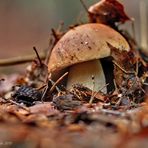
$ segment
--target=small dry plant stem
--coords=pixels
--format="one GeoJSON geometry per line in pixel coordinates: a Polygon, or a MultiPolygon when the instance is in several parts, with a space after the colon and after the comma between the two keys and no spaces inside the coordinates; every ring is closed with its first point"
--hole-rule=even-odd
{"type": "Polygon", "coordinates": [[[138,65],[139,67],[138,61],[137,59],[136,64],[136,68],[135,73],[137,77],[139,70],[138,65]]]}
{"type": "Polygon", "coordinates": [[[24,106],[23,106],[20,104],[12,100],[4,98],[5,97],[2,97],[5,101],[16,105],[17,106],[27,111],[28,112],[30,112],[30,109],[24,106]]]}
{"type": "MultiPolygon", "coordinates": [[[[55,83],[53,80],[49,79],[49,80],[53,86],[55,83]]],[[[56,85],[55,89],[56,87],[57,92],[60,92],[61,91],[56,85]]]]}
{"type": "Polygon", "coordinates": [[[128,74],[135,74],[135,71],[127,71],[121,67],[118,63],[113,60],[112,62],[121,70],[125,73],[128,74]]]}
{"type": "Polygon", "coordinates": [[[41,90],[47,86],[47,84],[44,84],[44,85],[38,88],[37,89],[37,90],[41,90]]]}
{"type": "Polygon", "coordinates": [[[92,81],[93,79],[93,87],[92,94],[90,99],[89,104],[92,104],[95,97],[98,93],[99,92],[109,85],[109,83],[104,85],[104,86],[99,89],[99,91],[95,92],[93,91],[95,86],[95,82],[93,78],[92,81]]]}
{"type": "Polygon", "coordinates": [[[131,24],[133,36],[133,37],[136,41],[136,39],[135,26],[135,19],[133,18],[131,18],[131,24]]]}
{"type": "Polygon", "coordinates": [[[47,66],[51,55],[52,50],[54,46],[54,41],[52,37],[49,39],[49,45],[46,58],[45,59],[44,63],[45,63],[47,66]]]}
{"type": "Polygon", "coordinates": [[[46,85],[45,89],[44,89],[41,99],[42,104],[44,100],[44,98],[49,88],[49,81],[46,85]]]}
{"type": "Polygon", "coordinates": [[[98,93],[99,92],[109,85],[109,83],[105,85],[101,88],[100,88],[98,92],[94,93],[94,98],[98,93]]]}
{"type": "Polygon", "coordinates": [[[59,41],[58,40],[58,36],[55,30],[52,28],[51,30],[53,35],[55,39],[55,42],[59,41]]]}
{"type": "Polygon", "coordinates": [[[90,14],[86,5],[84,2],[84,0],[80,0],[81,3],[87,13],[90,14]]]}
{"type": "Polygon", "coordinates": [[[37,50],[35,46],[34,45],[33,49],[35,52],[38,60],[40,64],[40,66],[42,66],[42,62],[37,50]]]}
{"type": "Polygon", "coordinates": [[[64,77],[68,75],[68,72],[67,72],[63,74],[54,84],[50,89],[49,91],[51,94],[59,82],[61,82],[64,78],[64,77]]]}
{"type": "Polygon", "coordinates": [[[115,79],[113,79],[113,83],[115,88],[114,92],[118,92],[118,89],[115,79]]]}
{"type": "Polygon", "coordinates": [[[94,94],[95,82],[95,78],[93,74],[92,76],[92,81],[93,85],[91,97],[89,103],[90,104],[92,104],[94,99],[94,96],[95,92],[94,94]]]}
{"type": "MultiPolygon", "coordinates": [[[[14,65],[23,64],[30,62],[32,62],[35,58],[36,57],[33,53],[32,55],[21,56],[10,58],[4,59],[0,59],[0,66],[10,66],[14,65]]],[[[41,59],[45,59],[46,55],[46,52],[40,52],[40,57],[41,59]]]]}

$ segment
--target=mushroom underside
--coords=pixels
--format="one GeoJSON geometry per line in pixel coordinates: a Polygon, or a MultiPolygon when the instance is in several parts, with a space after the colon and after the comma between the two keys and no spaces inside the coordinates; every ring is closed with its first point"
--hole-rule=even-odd
{"type": "Polygon", "coordinates": [[[106,83],[104,72],[101,64],[100,60],[93,60],[89,61],[77,64],[70,66],[69,71],[67,82],[67,89],[71,89],[74,84],[81,84],[86,87],[87,87],[92,90],[97,92],[97,91],[101,90],[103,93],[107,93],[107,88],[105,87],[106,83]]]}

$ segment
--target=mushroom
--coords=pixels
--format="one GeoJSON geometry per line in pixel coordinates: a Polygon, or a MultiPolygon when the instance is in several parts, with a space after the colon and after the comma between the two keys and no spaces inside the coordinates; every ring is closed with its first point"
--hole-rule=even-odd
{"type": "MultiPolygon", "coordinates": [[[[89,24],[85,24],[74,28],[69,31],[60,39],[52,50],[48,65],[48,69],[49,73],[53,76],[60,71],[66,68],[67,67],[69,67],[69,72],[67,82],[67,89],[73,88],[72,87],[72,85],[78,83],[83,85],[89,88],[94,91],[99,91],[100,88],[106,84],[104,73],[99,59],[110,56],[111,54],[111,50],[108,45],[107,43],[111,44],[113,46],[121,51],[129,51],[130,48],[127,42],[124,38],[123,36],[113,29],[105,25],[101,24],[96,24],[91,23],[89,24]],[[94,80],[92,80],[92,75],[94,78],[94,80]]],[[[106,88],[104,88],[103,92],[105,93],[107,92],[106,88]]]]}

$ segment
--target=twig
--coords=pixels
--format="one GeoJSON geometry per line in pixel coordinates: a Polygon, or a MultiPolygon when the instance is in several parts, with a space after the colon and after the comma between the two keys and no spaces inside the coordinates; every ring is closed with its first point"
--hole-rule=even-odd
{"type": "Polygon", "coordinates": [[[135,40],[136,42],[136,38],[135,27],[135,19],[133,18],[131,18],[131,23],[133,35],[133,37],[135,40]]]}
{"type": "Polygon", "coordinates": [[[53,35],[55,39],[55,41],[56,43],[59,39],[57,34],[55,30],[52,28],[51,30],[53,35]]]}
{"type": "Polygon", "coordinates": [[[98,93],[99,92],[103,89],[109,85],[109,83],[106,84],[102,87],[98,90],[100,91],[94,92],[93,92],[90,100],[89,102],[91,105],[94,99],[98,93]]]}
{"type": "Polygon", "coordinates": [[[114,92],[118,92],[118,88],[116,82],[114,77],[113,82],[115,88],[114,92]]]}
{"type": "Polygon", "coordinates": [[[81,3],[84,8],[89,15],[91,13],[89,12],[87,7],[83,0],[80,0],[81,3]]]}
{"type": "Polygon", "coordinates": [[[80,100],[82,100],[80,94],[79,90],[75,88],[73,88],[73,94],[80,100]],[[79,93],[79,94],[78,95],[78,93],[79,93]]]}
{"type": "Polygon", "coordinates": [[[57,29],[57,32],[61,32],[61,30],[62,30],[64,26],[64,22],[62,21],[60,21],[60,23],[57,29]]]}
{"type": "Polygon", "coordinates": [[[54,42],[53,38],[50,38],[49,43],[49,45],[46,58],[45,57],[45,62],[43,62],[47,65],[49,61],[53,47],[54,47],[54,42]]]}
{"type": "Polygon", "coordinates": [[[2,97],[5,101],[16,105],[21,108],[27,111],[28,112],[30,112],[30,109],[24,106],[23,106],[20,104],[12,100],[4,98],[5,97],[2,97]]]}
{"type": "Polygon", "coordinates": [[[102,90],[109,85],[109,83],[106,84],[102,87],[98,90],[100,91],[102,90]]]}
{"type": "Polygon", "coordinates": [[[115,107],[119,106],[122,100],[122,97],[119,97],[119,98],[115,105],[117,106],[115,107]]]}
{"type": "Polygon", "coordinates": [[[68,76],[68,72],[65,73],[56,81],[52,87],[51,87],[49,92],[52,93],[58,83],[63,80],[63,79],[67,74],[68,76]]]}
{"type": "Polygon", "coordinates": [[[42,62],[37,50],[35,46],[34,45],[33,50],[35,51],[38,61],[39,59],[40,66],[42,66],[42,62]]]}
{"type": "MultiPolygon", "coordinates": [[[[5,59],[0,59],[0,66],[9,66],[21,64],[27,63],[33,61],[36,57],[36,55],[32,54],[31,55],[21,56],[11,58],[5,59]]],[[[46,52],[40,52],[39,55],[40,53],[40,58],[43,59],[45,59],[46,55],[46,52]]]]}
{"type": "Polygon", "coordinates": [[[94,96],[95,92],[94,94],[95,82],[95,76],[93,74],[92,79],[93,85],[91,99],[90,97],[89,104],[93,104],[92,103],[94,99],[94,96]]]}
{"type": "Polygon", "coordinates": [[[139,64],[137,59],[136,63],[136,67],[135,71],[136,77],[138,75],[139,71],[139,64]]]}
{"type": "Polygon", "coordinates": [[[80,92],[79,89],[75,88],[73,88],[77,91],[76,92],[78,91],[78,92],[86,97],[87,97],[87,94],[85,92],[81,91],[80,92]]]}
{"type": "Polygon", "coordinates": [[[42,104],[44,100],[44,98],[49,88],[49,82],[48,82],[43,93],[41,99],[42,104]]]}
{"type": "Polygon", "coordinates": [[[94,93],[94,98],[95,98],[99,91],[100,91],[109,85],[109,83],[105,85],[101,88],[100,89],[98,92],[94,93]]]}
{"type": "Polygon", "coordinates": [[[148,86],[148,83],[143,82],[145,83],[142,84],[148,86]]]}
{"type": "Polygon", "coordinates": [[[47,86],[47,84],[44,84],[44,85],[38,88],[37,89],[37,90],[41,90],[47,86]]]}
{"type": "Polygon", "coordinates": [[[125,73],[128,74],[135,74],[135,72],[133,71],[127,71],[124,69],[117,63],[113,60],[112,62],[120,69],[125,73]]]}
{"type": "MultiPolygon", "coordinates": [[[[53,86],[55,83],[53,80],[49,79],[49,80],[53,86]]],[[[57,92],[58,92],[62,91],[56,86],[56,88],[57,92]]]]}

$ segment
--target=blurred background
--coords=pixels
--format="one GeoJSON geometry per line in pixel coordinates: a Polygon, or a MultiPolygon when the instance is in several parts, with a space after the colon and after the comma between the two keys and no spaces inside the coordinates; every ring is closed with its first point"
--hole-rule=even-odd
{"type": "MultiPolygon", "coordinates": [[[[82,5],[79,0],[0,0],[0,58],[6,58],[23,55],[33,53],[32,46],[36,46],[39,50],[47,48],[49,43],[49,37],[51,28],[57,28],[60,22],[62,21],[64,22],[64,26],[66,29],[70,25],[77,23],[80,14],[86,16],[86,13],[82,5]]],[[[140,44],[140,25],[139,4],[140,0],[119,0],[124,4],[125,10],[129,16],[135,18],[136,39],[140,44]]],[[[12,67],[0,67],[0,72],[11,72],[12,67]]],[[[84,1],[88,7],[95,3],[99,0],[84,0],[84,1]]],[[[126,28],[132,33],[131,23],[127,23],[124,28],[126,28]]],[[[19,71],[22,66],[13,67],[13,72],[14,70],[19,71]]],[[[148,0],[144,1],[148,4],[148,0]]]]}

